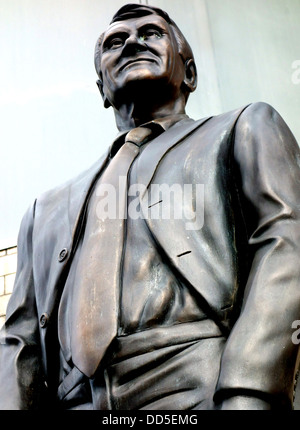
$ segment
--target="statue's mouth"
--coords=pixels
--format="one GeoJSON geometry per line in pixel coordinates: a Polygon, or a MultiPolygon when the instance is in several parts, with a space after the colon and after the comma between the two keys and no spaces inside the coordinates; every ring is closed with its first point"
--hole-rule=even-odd
{"type": "Polygon", "coordinates": [[[119,71],[121,72],[123,70],[127,67],[133,64],[143,62],[156,62],[153,59],[141,57],[139,58],[138,58],[131,60],[128,61],[120,67],[119,71]]]}

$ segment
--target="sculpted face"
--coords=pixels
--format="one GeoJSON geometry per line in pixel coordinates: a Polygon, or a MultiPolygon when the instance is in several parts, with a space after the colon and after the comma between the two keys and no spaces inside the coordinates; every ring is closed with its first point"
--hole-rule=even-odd
{"type": "Polygon", "coordinates": [[[118,107],[119,102],[123,102],[122,97],[127,97],[125,92],[146,89],[149,82],[158,82],[163,84],[161,88],[170,88],[176,98],[185,76],[185,66],[179,53],[175,38],[169,25],[162,17],[155,15],[146,16],[113,23],[104,34],[101,49],[101,65],[102,89],[104,96],[113,106],[118,107]]]}

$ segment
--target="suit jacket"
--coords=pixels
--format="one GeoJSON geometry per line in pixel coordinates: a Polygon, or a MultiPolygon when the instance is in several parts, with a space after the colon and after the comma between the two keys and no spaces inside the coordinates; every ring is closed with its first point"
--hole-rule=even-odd
{"type": "MultiPolygon", "coordinates": [[[[138,179],[151,193],[151,184],[204,184],[204,222],[201,230],[186,230],[185,219],[160,220],[147,218],[149,229],[176,271],[193,290],[210,316],[228,336],[222,359],[219,378],[215,394],[216,402],[225,396],[248,392],[284,407],[292,407],[294,380],[298,365],[298,345],[292,342],[292,323],[300,318],[300,156],[297,143],[284,121],[272,107],[263,103],[256,103],[246,107],[197,122],[191,120],[186,129],[174,139],[171,128],[149,144],[138,160],[138,179]]],[[[8,306],[5,326],[1,332],[0,367],[0,405],[2,409],[21,409],[40,408],[54,396],[57,389],[57,312],[61,296],[77,243],[81,235],[89,191],[105,167],[108,158],[106,154],[88,170],[69,182],[44,194],[34,202],[23,218],[18,241],[18,264],[15,286],[8,306]]]]}

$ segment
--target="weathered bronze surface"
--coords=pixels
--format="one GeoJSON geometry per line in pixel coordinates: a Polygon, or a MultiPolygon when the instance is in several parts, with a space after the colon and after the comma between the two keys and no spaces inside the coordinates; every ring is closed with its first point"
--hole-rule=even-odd
{"type": "Polygon", "coordinates": [[[254,103],[223,114],[194,121],[185,114],[185,107],[189,96],[197,86],[197,72],[191,48],[175,24],[164,11],[135,3],[121,8],[96,44],[95,65],[99,79],[97,83],[106,108],[113,108],[120,133],[105,155],[80,176],[36,199],[23,218],[18,242],[18,266],[15,287],[8,306],[6,322],[1,332],[0,359],[0,409],[70,409],[127,410],[136,409],[159,410],[178,409],[291,409],[298,361],[298,343],[292,329],[300,318],[300,153],[295,139],[280,115],[266,103],[254,103]]]}

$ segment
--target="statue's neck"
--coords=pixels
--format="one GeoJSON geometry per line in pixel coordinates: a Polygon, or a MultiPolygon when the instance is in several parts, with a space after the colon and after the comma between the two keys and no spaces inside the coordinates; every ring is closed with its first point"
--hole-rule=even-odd
{"type": "Polygon", "coordinates": [[[118,110],[115,109],[115,115],[117,127],[121,131],[129,130],[129,129],[137,127],[142,124],[146,123],[159,118],[163,118],[172,115],[185,114],[185,101],[184,97],[174,100],[161,104],[156,104],[148,105],[146,99],[141,103],[137,103],[125,104],[120,106],[118,110]]]}

